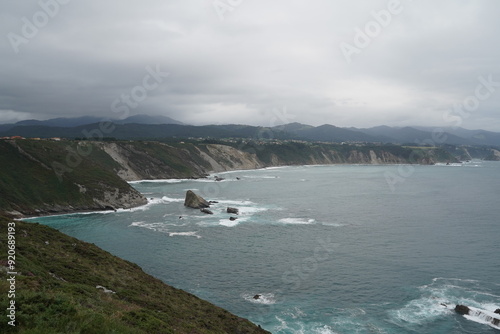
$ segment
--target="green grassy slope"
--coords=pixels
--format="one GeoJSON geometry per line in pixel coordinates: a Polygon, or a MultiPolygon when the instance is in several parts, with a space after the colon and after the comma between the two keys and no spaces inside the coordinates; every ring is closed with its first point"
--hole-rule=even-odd
{"type": "MultiPolygon", "coordinates": [[[[167,285],[145,273],[136,265],[116,257],[91,244],[83,242],[43,225],[16,221],[15,226],[16,256],[15,270],[18,274],[15,279],[16,327],[8,326],[7,309],[9,301],[7,297],[9,290],[6,261],[2,261],[0,269],[0,307],[3,311],[0,323],[0,333],[136,333],[200,333],[268,333],[248,321],[238,317],[195,296],[167,285]],[[116,292],[106,294],[98,285],[116,292]]],[[[10,221],[0,216],[0,244],[3,260],[7,254],[7,225],[10,221]]]]}
{"type": "Polygon", "coordinates": [[[90,210],[103,209],[105,205],[97,203],[96,199],[102,202],[106,202],[104,192],[115,193],[119,196],[130,195],[135,197],[139,203],[142,196],[123,180],[117,176],[112,167],[116,165],[114,161],[92,143],[86,143],[82,145],[77,142],[60,142],[27,140],[7,141],[1,140],[0,145],[0,211],[9,211],[14,210],[27,214],[47,213],[64,211],[69,209],[78,210],[90,210]]]}

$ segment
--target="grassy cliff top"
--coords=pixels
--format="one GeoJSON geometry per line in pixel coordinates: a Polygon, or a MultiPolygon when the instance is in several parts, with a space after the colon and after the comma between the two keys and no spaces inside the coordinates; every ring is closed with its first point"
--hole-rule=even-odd
{"type": "Polygon", "coordinates": [[[114,256],[92,244],[86,243],[44,225],[15,221],[15,258],[14,271],[18,273],[15,277],[15,298],[5,298],[9,293],[8,270],[7,261],[3,260],[7,256],[8,236],[8,224],[12,221],[0,216],[0,243],[2,251],[0,274],[0,308],[4,310],[0,326],[0,333],[194,333],[268,333],[251,323],[184,291],[174,288],[143,272],[139,266],[114,256]],[[10,326],[6,317],[9,300],[15,300],[16,314],[16,327],[10,326]],[[114,292],[106,292],[101,286],[114,292]]]}

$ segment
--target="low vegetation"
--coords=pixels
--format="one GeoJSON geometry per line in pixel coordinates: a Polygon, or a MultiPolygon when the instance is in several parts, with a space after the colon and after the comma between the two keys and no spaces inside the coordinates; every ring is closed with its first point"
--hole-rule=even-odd
{"type": "MultiPolygon", "coordinates": [[[[268,333],[250,322],[181,290],[176,289],[145,273],[137,265],[114,256],[93,245],[65,235],[44,225],[15,221],[15,228],[15,279],[15,298],[7,299],[10,287],[7,262],[3,260],[0,269],[0,308],[4,310],[0,326],[0,333],[132,333],[200,333],[268,333]],[[10,299],[15,301],[15,326],[8,325],[7,310],[10,299]],[[104,288],[111,291],[105,292],[104,288]]],[[[3,254],[7,254],[7,224],[11,221],[0,216],[0,243],[3,254]]]]}

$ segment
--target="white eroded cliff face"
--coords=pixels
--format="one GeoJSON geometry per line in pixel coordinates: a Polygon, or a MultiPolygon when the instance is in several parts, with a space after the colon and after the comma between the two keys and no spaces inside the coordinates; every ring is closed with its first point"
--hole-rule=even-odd
{"type": "Polygon", "coordinates": [[[119,146],[115,143],[106,143],[102,145],[102,149],[114,160],[121,166],[121,169],[117,171],[117,175],[126,181],[139,180],[141,177],[134,170],[129,164],[129,160],[123,153],[123,148],[119,146]]]}
{"type": "Polygon", "coordinates": [[[200,156],[210,164],[212,172],[218,172],[231,170],[254,169],[264,167],[264,164],[258,159],[256,155],[248,152],[245,152],[229,146],[216,144],[211,144],[206,146],[208,154],[199,149],[200,156]]]}
{"type": "Polygon", "coordinates": [[[204,177],[208,173],[232,170],[254,169],[273,166],[317,164],[340,164],[344,163],[357,164],[390,164],[415,163],[432,164],[437,159],[431,150],[425,155],[415,155],[414,161],[409,161],[403,156],[382,148],[375,148],[368,150],[361,148],[342,151],[320,147],[308,147],[290,151],[290,147],[283,146],[283,152],[278,144],[271,148],[259,145],[255,148],[264,150],[253,152],[239,149],[232,146],[220,144],[186,144],[182,143],[174,145],[156,142],[105,142],[100,144],[103,150],[114,162],[114,169],[117,175],[127,181],[146,179],[191,178],[204,177]],[[264,156],[267,161],[262,161],[264,156]]]}

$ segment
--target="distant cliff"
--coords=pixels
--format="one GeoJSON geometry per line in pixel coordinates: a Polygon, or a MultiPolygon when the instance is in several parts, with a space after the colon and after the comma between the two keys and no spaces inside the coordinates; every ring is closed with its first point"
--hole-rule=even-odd
{"type": "Polygon", "coordinates": [[[141,141],[113,141],[109,142],[28,140],[0,140],[0,210],[11,215],[36,215],[66,212],[129,208],[147,203],[146,199],[125,181],[146,179],[193,178],[205,177],[207,173],[241,169],[251,169],[274,166],[320,164],[395,164],[406,163],[429,164],[440,162],[456,161],[452,155],[438,148],[413,148],[391,145],[379,146],[308,143],[288,141],[284,142],[260,143],[251,141],[227,142],[186,142],[168,143],[141,141]]]}
{"type": "Polygon", "coordinates": [[[438,148],[412,148],[393,145],[381,146],[359,145],[361,146],[295,142],[291,141],[275,143],[258,143],[250,141],[247,142],[208,142],[167,144],[156,142],[105,142],[96,144],[114,160],[119,166],[114,172],[127,181],[146,179],[181,178],[192,178],[205,177],[206,173],[245,169],[252,169],[275,166],[325,164],[400,164],[404,163],[421,164],[432,164],[436,162],[455,162],[456,160],[450,153],[438,148]]]}

